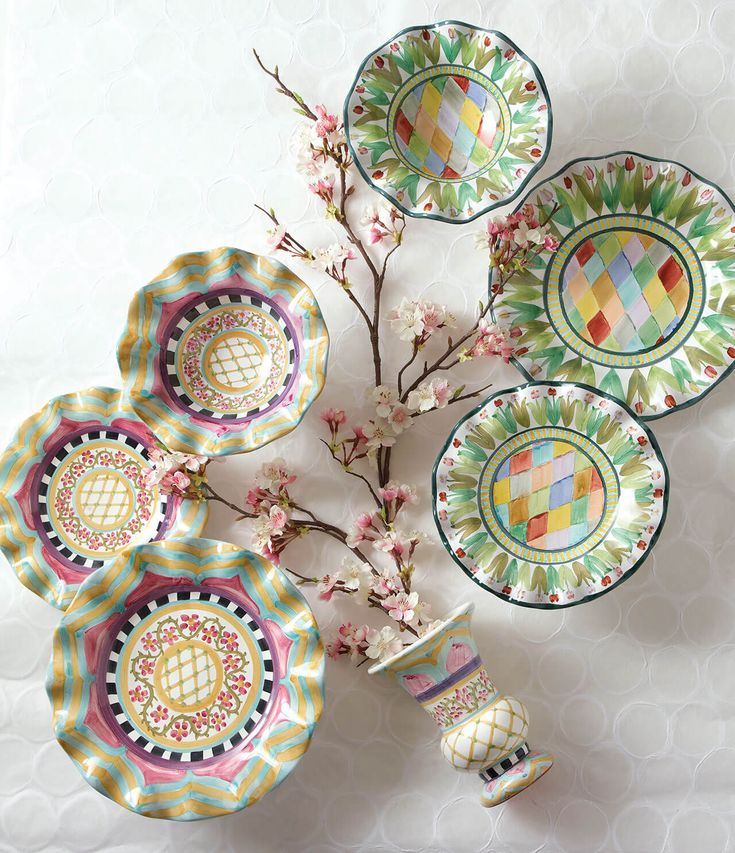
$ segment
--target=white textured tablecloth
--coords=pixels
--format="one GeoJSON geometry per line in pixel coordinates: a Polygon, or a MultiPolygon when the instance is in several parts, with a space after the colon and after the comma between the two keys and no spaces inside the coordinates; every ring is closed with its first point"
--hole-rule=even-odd
{"type": "MultiPolygon", "coordinates": [[[[20,421],[53,396],[90,385],[119,383],[114,352],[131,295],[180,252],[226,244],[262,250],[264,223],[252,203],[264,201],[313,244],[332,239],[289,161],[286,144],[295,116],[253,64],[252,45],[312,102],[323,101],[336,111],[363,55],[404,26],[452,17],[501,29],[538,62],[550,90],[555,122],[552,152],[540,176],[548,176],[570,158],[627,148],[683,161],[731,193],[735,190],[735,2],[602,0],[409,2],[400,0],[8,0],[5,14],[0,179],[0,280],[2,287],[0,438],[4,444],[20,421]]],[[[494,811],[479,807],[477,778],[457,774],[442,760],[433,724],[403,691],[340,662],[328,666],[327,706],[310,751],[285,784],[255,808],[228,818],[188,825],[146,820],[113,805],[88,787],[52,737],[43,680],[58,613],[22,587],[5,565],[0,575],[0,850],[236,851],[430,851],[687,853],[732,850],[735,843],[735,652],[734,480],[735,468],[735,378],[730,378],[698,405],[653,424],[671,469],[672,490],[668,521],[653,554],[630,582],[594,603],[558,613],[514,608],[475,587],[436,544],[425,550],[417,579],[440,611],[464,599],[475,600],[477,638],[496,684],[527,702],[531,712],[531,743],[556,753],[555,769],[523,796],[494,811]]],[[[327,390],[296,433],[263,451],[212,466],[213,479],[237,498],[257,464],[278,453],[289,458],[303,476],[299,495],[344,524],[363,507],[357,487],[339,474],[317,442],[319,409],[330,403],[367,411],[361,393],[371,374],[362,331],[346,298],[323,276],[300,270],[319,295],[333,341],[327,390]]],[[[406,293],[446,302],[465,319],[485,290],[485,259],[473,247],[473,225],[410,221],[385,300],[388,309],[406,293]]],[[[396,454],[395,475],[419,486],[424,498],[414,521],[433,533],[429,493],[434,454],[462,409],[458,406],[422,419],[396,454]]],[[[333,569],[342,557],[338,549],[315,537],[289,552],[289,562],[311,573],[333,569]]],[[[248,534],[215,510],[208,535],[248,543],[248,534]]],[[[518,383],[513,368],[493,366],[497,387],[518,383]]],[[[316,606],[323,629],[335,625],[331,605],[316,606]]],[[[396,363],[398,346],[385,348],[396,363]]]]}

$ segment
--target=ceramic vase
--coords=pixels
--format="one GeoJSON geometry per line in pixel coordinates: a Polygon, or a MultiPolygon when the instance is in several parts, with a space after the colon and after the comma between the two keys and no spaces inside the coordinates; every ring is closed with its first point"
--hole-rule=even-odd
{"type": "Polygon", "coordinates": [[[527,743],[528,711],[520,701],[497,690],[487,673],[470,630],[470,619],[474,605],[466,604],[457,608],[441,624],[409,647],[370,668],[370,674],[387,671],[416,699],[441,730],[441,748],[446,759],[457,770],[478,773],[483,784],[480,800],[485,807],[497,806],[530,786],[551,768],[554,758],[546,751],[532,751],[527,743]]]}

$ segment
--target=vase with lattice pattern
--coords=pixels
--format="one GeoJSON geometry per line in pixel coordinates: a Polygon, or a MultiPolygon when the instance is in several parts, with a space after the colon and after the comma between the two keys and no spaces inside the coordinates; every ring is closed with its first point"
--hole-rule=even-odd
{"type": "Polygon", "coordinates": [[[465,604],[456,609],[439,625],[416,642],[386,660],[371,667],[369,673],[388,672],[413,696],[442,730],[441,747],[445,757],[456,770],[478,773],[483,783],[481,803],[488,807],[498,805],[524,790],[548,771],[553,763],[553,757],[545,751],[532,751],[527,743],[528,711],[520,701],[497,690],[488,676],[470,630],[470,621],[473,605],[465,604]]]}

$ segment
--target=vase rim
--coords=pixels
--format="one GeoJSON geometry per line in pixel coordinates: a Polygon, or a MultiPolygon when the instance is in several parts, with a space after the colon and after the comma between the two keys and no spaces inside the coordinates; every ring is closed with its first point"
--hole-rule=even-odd
{"type": "Polygon", "coordinates": [[[438,635],[451,622],[460,616],[471,613],[474,609],[474,603],[470,602],[466,602],[453,609],[440,623],[414,642],[409,645],[405,646],[400,651],[383,661],[373,664],[368,670],[368,674],[372,675],[381,672],[390,667],[395,663],[438,635]]]}

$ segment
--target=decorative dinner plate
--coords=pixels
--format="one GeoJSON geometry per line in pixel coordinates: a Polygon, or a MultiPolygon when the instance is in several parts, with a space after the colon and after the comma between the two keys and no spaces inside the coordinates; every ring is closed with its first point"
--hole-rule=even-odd
{"type": "Polygon", "coordinates": [[[221,249],[178,256],[158,278],[140,290],[130,306],[127,328],[118,346],[118,359],[125,386],[136,412],[170,448],[210,456],[216,456],[253,450],[293,430],[324,387],[328,346],[327,330],[314,295],[300,279],[278,261],[232,248],[221,249]]]}
{"type": "Polygon", "coordinates": [[[545,160],[551,143],[552,119],[548,92],[537,66],[511,41],[501,33],[453,20],[404,30],[369,55],[361,65],[345,102],[344,123],[352,156],[364,177],[372,186],[409,215],[464,223],[516,197],[545,160]]]}
{"type": "Polygon", "coordinates": [[[606,592],[630,576],[644,560],[657,539],[665,518],[668,496],[668,473],[654,436],[623,403],[586,385],[541,381],[495,393],[458,423],[437,459],[434,470],[434,514],[443,542],[454,559],[477,584],[510,602],[530,607],[557,608],[582,603],[606,592]]]}
{"type": "Polygon", "coordinates": [[[149,817],[190,820],[233,812],[251,805],[285,778],[306,750],[322,709],[324,654],[313,614],[297,589],[268,561],[237,546],[211,540],[194,538],[151,543],[130,550],[104,572],[97,572],[85,582],[56,630],[47,687],[52,706],[56,737],[92,787],[126,808],[149,817]]]}
{"type": "Polygon", "coordinates": [[[735,208],[721,190],[681,165],[624,151],[604,157],[573,161],[554,176],[532,190],[527,199],[548,215],[554,203],[559,205],[549,224],[561,243],[557,252],[541,254],[527,271],[511,277],[495,313],[501,322],[518,328],[516,364],[528,378],[557,379],[586,382],[625,401],[647,420],[694,403],[731,371],[735,360],[735,208]]]}
{"type": "Polygon", "coordinates": [[[0,459],[0,547],[24,585],[55,606],[66,609],[81,582],[94,570],[106,566],[127,546],[161,538],[201,532],[207,516],[207,502],[198,503],[163,494],[156,485],[146,487],[142,475],[148,467],[148,451],[157,442],[147,427],[139,420],[118,389],[92,388],[53,399],[39,412],[26,420],[0,459]]]}

